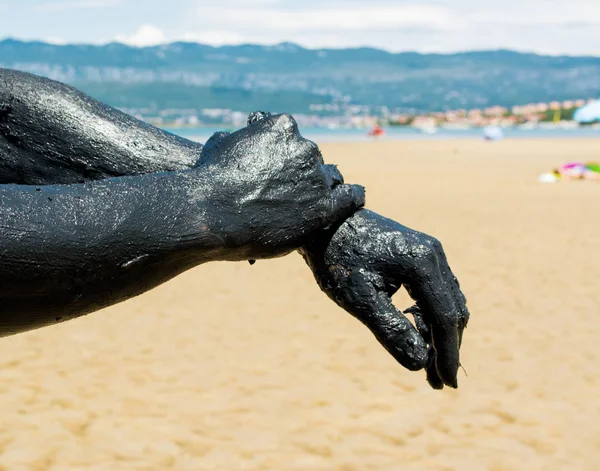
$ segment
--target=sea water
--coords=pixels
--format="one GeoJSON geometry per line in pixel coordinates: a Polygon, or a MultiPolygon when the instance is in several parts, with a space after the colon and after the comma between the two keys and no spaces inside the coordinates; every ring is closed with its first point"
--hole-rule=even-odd
{"type": "MultiPolygon", "coordinates": [[[[334,129],[305,127],[300,129],[301,135],[318,143],[323,142],[358,142],[400,140],[425,140],[448,139],[483,139],[483,129],[472,129],[460,130],[439,128],[433,133],[426,133],[410,127],[391,127],[385,129],[386,135],[375,137],[368,135],[368,129],[362,128],[340,128],[334,129]]],[[[600,128],[551,129],[541,128],[530,129],[508,128],[504,130],[504,139],[535,138],[600,138],[600,128]]],[[[224,127],[171,128],[163,128],[174,134],[199,142],[204,142],[214,133],[220,131],[232,131],[236,129],[224,127]]]]}

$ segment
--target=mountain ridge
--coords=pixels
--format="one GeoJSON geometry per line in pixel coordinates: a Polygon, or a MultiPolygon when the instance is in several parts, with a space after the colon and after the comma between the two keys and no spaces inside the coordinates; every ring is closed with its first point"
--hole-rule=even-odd
{"type": "Polygon", "coordinates": [[[308,49],[290,42],[270,46],[251,44],[216,46],[181,41],[155,46],[137,47],[115,42],[103,45],[83,44],[52,44],[41,41],[25,41],[9,38],[0,41],[0,66],[27,71],[69,83],[114,106],[127,108],[145,106],[151,109],[214,107],[250,111],[264,101],[266,108],[275,106],[290,112],[308,112],[310,105],[337,102],[403,111],[428,111],[478,107],[594,97],[600,94],[600,56],[549,56],[504,49],[447,53],[392,52],[369,47],[308,49]]]}
{"type": "Polygon", "coordinates": [[[473,50],[464,50],[453,52],[438,52],[426,53],[410,50],[396,52],[370,46],[311,48],[303,46],[293,42],[286,41],[270,45],[255,43],[246,43],[223,45],[218,46],[191,41],[176,41],[154,45],[138,46],[117,41],[112,41],[105,43],[87,43],[83,42],[65,43],[56,43],[39,40],[27,40],[10,37],[0,38],[0,44],[30,44],[61,47],[85,47],[102,49],[108,46],[118,46],[128,49],[136,50],[147,49],[158,49],[175,45],[190,45],[210,49],[230,49],[247,48],[272,49],[279,50],[286,47],[299,50],[310,51],[355,51],[360,50],[380,52],[389,55],[448,56],[459,56],[500,53],[508,53],[512,54],[552,58],[600,59],[600,55],[596,56],[590,55],[579,55],[561,54],[557,55],[543,54],[532,51],[521,51],[505,48],[473,50]]]}

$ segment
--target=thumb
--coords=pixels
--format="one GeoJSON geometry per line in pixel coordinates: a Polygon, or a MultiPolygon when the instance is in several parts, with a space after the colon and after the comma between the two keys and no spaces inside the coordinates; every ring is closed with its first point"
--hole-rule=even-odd
{"type": "Polygon", "coordinates": [[[332,200],[331,211],[328,217],[328,219],[332,224],[342,222],[365,205],[365,189],[361,185],[339,184],[332,189],[332,200]]]}
{"type": "Polygon", "coordinates": [[[361,274],[350,275],[351,279],[357,277],[363,281],[351,283],[346,287],[347,291],[342,295],[344,309],[359,320],[371,331],[382,346],[403,366],[412,371],[423,369],[428,363],[428,346],[424,340],[404,314],[394,306],[388,294],[375,288],[369,281],[363,280],[361,274]]]}

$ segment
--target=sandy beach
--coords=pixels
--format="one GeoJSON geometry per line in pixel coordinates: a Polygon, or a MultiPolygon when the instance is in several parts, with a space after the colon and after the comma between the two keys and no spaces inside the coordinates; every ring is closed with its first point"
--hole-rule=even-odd
{"type": "MultiPolygon", "coordinates": [[[[348,181],[366,185],[368,208],[440,238],[467,297],[472,317],[465,335],[458,390],[433,391],[426,383],[424,373],[404,371],[379,345],[370,332],[321,293],[299,255],[254,264],[216,263],[196,268],[145,295],[90,316],[0,341],[0,471],[240,470],[313,471],[455,471],[561,470],[592,471],[600,469],[600,324],[600,184],[592,182],[538,183],[537,176],[569,160],[600,160],[600,139],[508,140],[490,143],[474,139],[327,144],[321,146],[326,162],[337,163],[348,181]]],[[[411,304],[403,292],[394,298],[400,308],[411,304]]]]}

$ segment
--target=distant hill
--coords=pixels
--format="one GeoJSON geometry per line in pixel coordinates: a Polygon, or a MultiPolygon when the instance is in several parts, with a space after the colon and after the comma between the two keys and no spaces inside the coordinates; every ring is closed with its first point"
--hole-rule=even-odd
{"type": "Polygon", "coordinates": [[[214,47],[200,44],[178,42],[160,46],[137,48],[115,43],[100,46],[86,45],[56,45],[7,39],[0,41],[0,66],[24,70],[72,84],[101,100],[118,107],[142,107],[158,110],[169,108],[228,108],[245,112],[260,109],[301,113],[308,111],[309,104],[326,104],[338,99],[355,104],[427,111],[477,107],[593,97],[600,95],[600,57],[558,57],[519,53],[505,50],[448,54],[391,53],[369,48],[311,50],[289,43],[272,46],[249,45],[214,47]]]}

